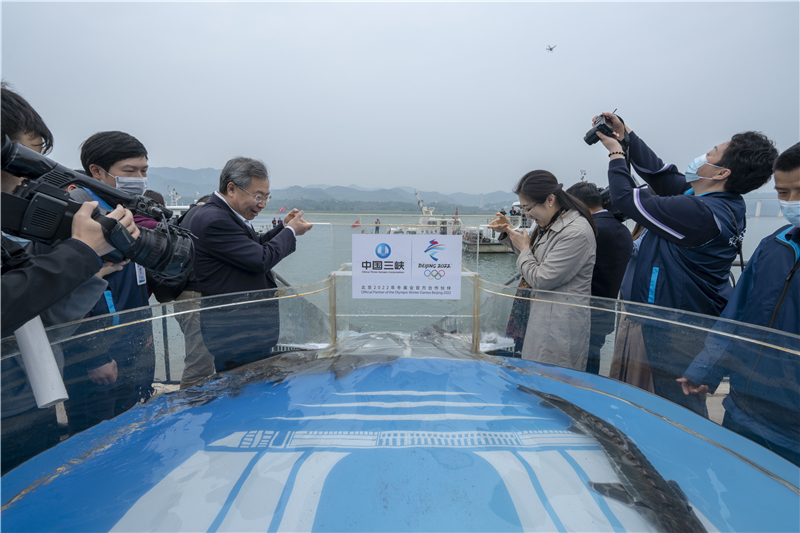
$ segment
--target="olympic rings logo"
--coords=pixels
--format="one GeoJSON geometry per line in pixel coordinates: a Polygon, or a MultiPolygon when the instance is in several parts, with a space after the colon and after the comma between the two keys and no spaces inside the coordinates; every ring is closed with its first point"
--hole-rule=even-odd
{"type": "Polygon", "coordinates": [[[433,280],[437,280],[437,281],[445,277],[446,272],[443,270],[426,270],[425,269],[424,274],[428,279],[433,280]]]}

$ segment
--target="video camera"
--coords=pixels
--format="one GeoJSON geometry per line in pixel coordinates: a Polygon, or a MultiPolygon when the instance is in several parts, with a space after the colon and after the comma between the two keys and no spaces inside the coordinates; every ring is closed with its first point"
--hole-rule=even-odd
{"type": "Polygon", "coordinates": [[[11,193],[2,192],[2,230],[10,234],[46,244],[71,238],[73,217],[83,204],[70,199],[69,193],[63,189],[72,184],[88,188],[110,206],[121,205],[131,211],[160,221],[155,229],[140,228],[140,237],[136,239],[115,219],[104,216],[97,208],[91,217],[102,225],[105,239],[117,249],[101,258],[106,261],[119,262],[126,258],[165,277],[174,277],[190,268],[193,261],[193,243],[190,231],[166,222],[172,215],[171,211],[150,198],[124,192],[59,164],[5,136],[3,140],[1,156],[2,170],[27,179],[11,193]]]}

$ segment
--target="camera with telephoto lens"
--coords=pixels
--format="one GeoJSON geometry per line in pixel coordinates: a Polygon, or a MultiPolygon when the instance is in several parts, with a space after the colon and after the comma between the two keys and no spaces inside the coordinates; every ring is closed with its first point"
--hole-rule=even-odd
{"type": "Polygon", "coordinates": [[[175,277],[190,268],[194,258],[192,236],[188,230],[166,222],[172,215],[171,211],[152,199],[122,191],[61,165],[5,136],[3,140],[1,158],[2,169],[17,177],[26,178],[12,193],[2,192],[2,230],[8,234],[47,244],[71,238],[73,217],[83,204],[72,200],[64,188],[73,184],[88,189],[110,206],[121,205],[133,212],[160,221],[155,229],[139,228],[140,236],[136,239],[115,219],[107,217],[97,208],[91,217],[102,225],[105,240],[116,249],[102,257],[103,261],[120,262],[126,258],[165,277],[175,277]]]}
{"type": "Polygon", "coordinates": [[[593,145],[601,139],[597,135],[597,131],[607,136],[614,137],[614,133],[612,128],[608,124],[605,117],[601,113],[593,124],[593,127],[584,135],[584,141],[589,145],[593,145]]]}

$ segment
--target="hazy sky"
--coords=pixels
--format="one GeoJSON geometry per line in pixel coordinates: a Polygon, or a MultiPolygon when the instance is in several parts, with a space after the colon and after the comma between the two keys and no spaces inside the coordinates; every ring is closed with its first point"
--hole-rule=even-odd
{"type": "Polygon", "coordinates": [[[540,168],[552,171],[566,186],[579,180],[581,168],[598,184],[606,184],[607,155],[600,144],[589,147],[582,140],[594,114],[615,109],[662,158],[683,168],[696,156],[742,130],[764,131],[783,150],[800,140],[800,11],[798,2],[623,3],[233,3],[10,2],[2,0],[2,76],[38,110],[56,136],[52,159],[79,168],[79,144],[96,131],[123,130],[139,138],[148,148],[151,166],[219,167],[236,155],[260,158],[270,167],[273,188],[320,183],[388,188],[403,185],[446,193],[509,190],[526,171],[540,168]]]}

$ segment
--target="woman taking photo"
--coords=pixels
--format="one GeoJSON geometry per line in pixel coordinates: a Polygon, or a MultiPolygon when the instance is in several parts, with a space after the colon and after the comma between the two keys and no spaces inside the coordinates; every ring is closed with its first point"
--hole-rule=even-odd
{"type": "Polygon", "coordinates": [[[590,294],[596,247],[596,229],[590,213],[581,202],[564,191],[553,174],[543,170],[535,170],[523,176],[513,191],[519,198],[522,212],[536,224],[530,237],[524,229],[520,232],[513,229],[508,219],[499,212],[489,227],[501,232],[500,241],[509,246],[518,254],[517,267],[522,276],[521,288],[530,288],[530,310],[522,348],[522,358],[579,370],[585,372],[589,345],[590,309],[573,304],[587,304],[590,294]],[[546,294],[536,291],[549,291],[587,296],[585,302],[570,301],[570,305],[564,305],[569,297],[555,294],[546,294]]]}

